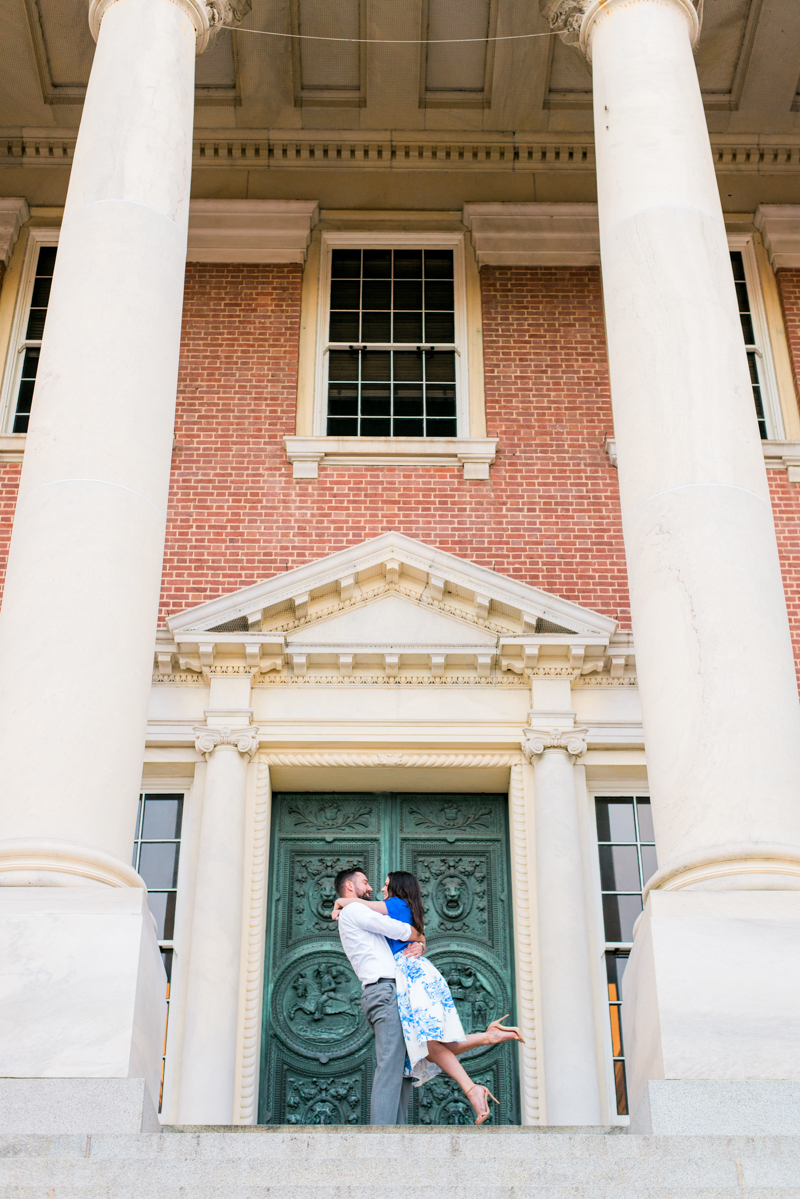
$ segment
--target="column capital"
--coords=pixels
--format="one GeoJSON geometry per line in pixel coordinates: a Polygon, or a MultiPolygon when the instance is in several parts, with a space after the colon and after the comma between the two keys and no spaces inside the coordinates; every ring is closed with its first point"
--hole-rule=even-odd
{"type": "MultiPolygon", "coordinates": [[[[237,25],[252,8],[252,0],[168,0],[183,8],[189,18],[195,26],[197,55],[201,55],[219,35],[223,28],[237,25]]],[[[101,22],[107,10],[121,0],[90,0],[89,11],[89,25],[92,36],[97,41],[101,22]]]]}
{"type": "Polygon", "coordinates": [[[583,726],[575,728],[557,728],[542,730],[529,728],[524,730],[521,745],[522,752],[527,761],[532,764],[536,757],[549,750],[557,750],[565,752],[575,761],[587,751],[586,736],[589,730],[583,726]]]}
{"type": "Polygon", "coordinates": [[[195,748],[208,761],[216,749],[222,746],[233,747],[250,761],[257,751],[259,731],[258,726],[236,727],[225,726],[217,727],[200,726],[193,729],[196,735],[195,748]]]}
{"type": "MultiPolygon", "coordinates": [[[[547,20],[552,31],[560,36],[563,42],[580,48],[590,62],[590,33],[597,17],[610,11],[620,2],[630,6],[632,0],[540,0],[540,11],[547,20]]],[[[670,0],[678,8],[684,10],[690,25],[690,38],[692,45],[696,44],[701,29],[703,0],[670,0]]],[[[634,3],[651,3],[653,0],[633,0],[634,3]]]]}

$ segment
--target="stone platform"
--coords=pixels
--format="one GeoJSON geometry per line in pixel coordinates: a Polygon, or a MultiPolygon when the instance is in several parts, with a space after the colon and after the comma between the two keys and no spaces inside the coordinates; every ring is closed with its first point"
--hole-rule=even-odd
{"type": "Polygon", "coordinates": [[[7,1199],[270,1199],[589,1199],[800,1199],[800,1136],[637,1136],[620,1129],[452,1128],[324,1128],[323,1127],[169,1128],[158,1134],[77,1136],[0,1135],[0,1195],[7,1199]]]}

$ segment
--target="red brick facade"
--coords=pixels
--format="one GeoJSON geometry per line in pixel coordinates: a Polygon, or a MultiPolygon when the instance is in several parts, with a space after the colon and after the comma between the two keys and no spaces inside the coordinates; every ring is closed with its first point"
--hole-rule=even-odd
{"type": "Polygon", "coordinates": [[[319,480],[294,482],[281,438],[295,429],[297,343],[301,271],[294,267],[189,265],[187,275],[183,347],[162,601],[162,617],[393,529],[629,623],[627,589],[615,474],[602,447],[612,430],[599,273],[595,268],[484,269],[483,279],[487,430],[501,439],[489,482],[465,482],[459,469],[421,467],[321,468],[319,480]]]}
{"type": "MultiPolygon", "coordinates": [[[[612,430],[599,272],[592,268],[484,268],[482,273],[487,431],[500,442],[489,482],[465,482],[460,471],[452,468],[321,468],[319,480],[295,482],[284,452],[283,435],[294,432],[301,272],[298,266],[188,265],[183,341],[160,618],[393,529],[617,618],[630,627],[616,476],[602,447],[612,430]]],[[[800,662],[800,486],[789,484],[783,471],[769,472],[792,633],[800,662]]],[[[800,271],[781,271],[778,275],[796,374],[800,377],[800,271]]],[[[3,579],[20,466],[0,466],[0,588],[3,579]]]]}

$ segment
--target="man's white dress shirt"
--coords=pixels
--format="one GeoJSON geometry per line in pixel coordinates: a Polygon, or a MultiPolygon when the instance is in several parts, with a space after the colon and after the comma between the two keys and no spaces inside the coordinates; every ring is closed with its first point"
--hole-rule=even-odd
{"type": "Polygon", "coordinates": [[[385,938],[407,941],[412,933],[412,926],[382,914],[360,903],[353,903],[345,906],[341,911],[338,923],[342,946],[363,987],[383,978],[395,979],[395,966],[393,954],[385,938]]]}

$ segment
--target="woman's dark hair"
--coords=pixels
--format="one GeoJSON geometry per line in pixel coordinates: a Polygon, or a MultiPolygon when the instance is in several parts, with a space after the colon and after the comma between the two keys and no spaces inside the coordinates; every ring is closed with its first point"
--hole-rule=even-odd
{"type": "Polygon", "coordinates": [[[424,933],[424,910],[418,881],[414,875],[405,871],[388,872],[388,896],[402,899],[408,904],[411,911],[412,924],[418,932],[424,933]]]}

